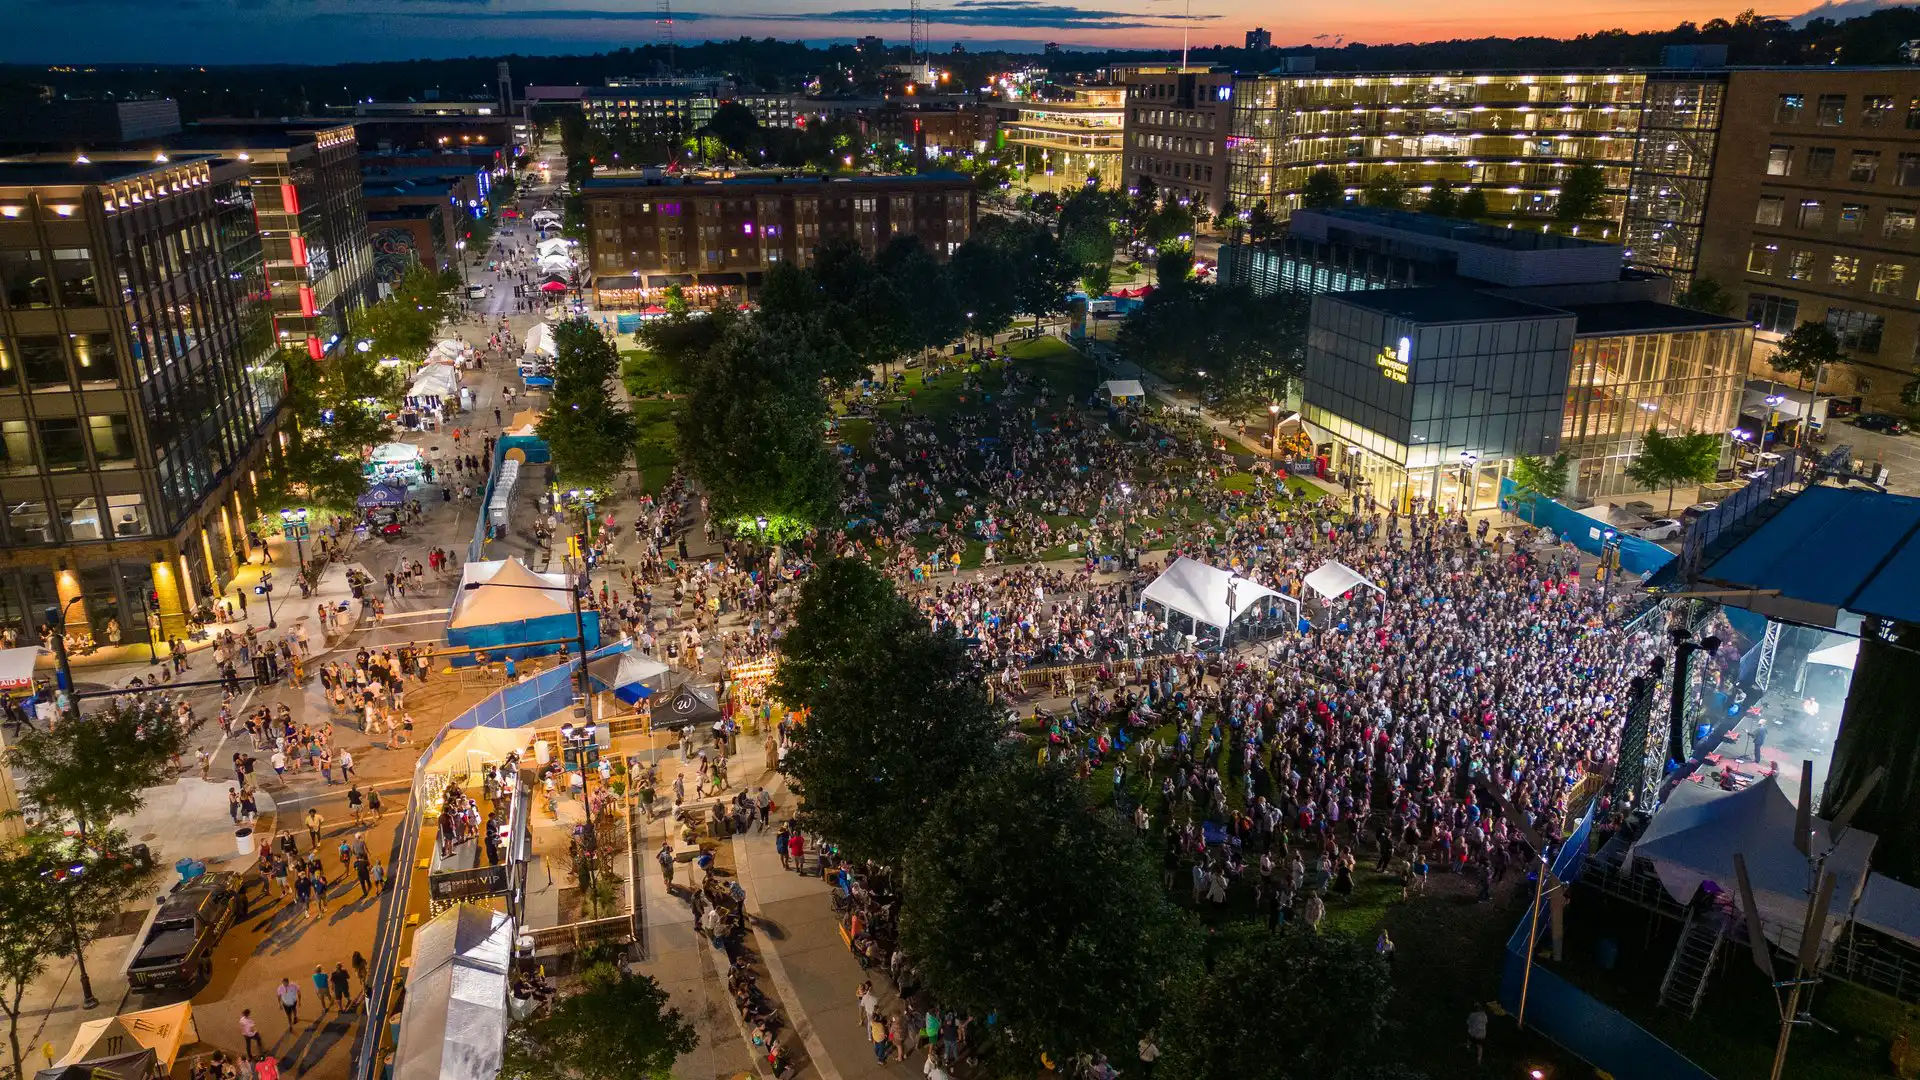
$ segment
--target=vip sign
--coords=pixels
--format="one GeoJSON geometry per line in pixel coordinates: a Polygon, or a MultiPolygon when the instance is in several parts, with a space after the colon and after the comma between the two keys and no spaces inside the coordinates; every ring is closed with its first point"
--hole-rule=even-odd
{"type": "Polygon", "coordinates": [[[1384,376],[1393,381],[1404,384],[1409,382],[1411,341],[1409,337],[1400,337],[1396,346],[1384,347],[1376,358],[1378,367],[1384,376]]]}

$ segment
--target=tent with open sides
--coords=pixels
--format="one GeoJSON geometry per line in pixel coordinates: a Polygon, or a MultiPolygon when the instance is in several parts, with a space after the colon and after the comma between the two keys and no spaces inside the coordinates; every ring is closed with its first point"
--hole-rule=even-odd
{"type": "MultiPolygon", "coordinates": [[[[489,660],[518,659],[557,652],[583,633],[587,650],[598,646],[600,638],[600,612],[582,610],[576,627],[570,581],[565,573],[536,574],[517,559],[493,561],[469,561],[462,570],[462,582],[450,610],[446,637],[450,646],[484,650],[489,660]]],[[[472,656],[456,656],[452,662],[458,667],[476,662],[472,656]]]]}
{"type": "Polygon", "coordinates": [[[612,692],[618,700],[631,705],[665,689],[665,678],[670,670],[668,665],[643,654],[628,650],[599,658],[589,663],[589,676],[596,690],[612,692]]]}
{"type": "Polygon", "coordinates": [[[566,239],[558,237],[552,237],[537,243],[536,250],[539,256],[544,257],[555,255],[567,255],[572,247],[566,239]]]}
{"type": "Polygon", "coordinates": [[[13,690],[29,688],[33,683],[35,664],[43,650],[36,646],[0,650],[0,690],[13,690]]]}
{"type": "Polygon", "coordinates": [[[551,328],[544,322],[536,324],[529,329],[524,340],[524,354],[528,356],[541,355],[551,358],[557,357],[557,346],[551,328]]]}
{"type": "Polygon", "coordinates": [[[189,1001],[85,1022],[80,1025],[65,1056],[55,1063],[54,1069],[106,1060],[114,1060],[141,1050],[152,1051],[162,1075],[171,1070],[181,1047],[200,1041],[189,1001]]]}
{"type": "Polygon", "coordinates": [[[1146,393],[1142,383],[1138,380],[1120,379],[1112,379],[1102,384],[1102,389],[1111,405],[1134,405],[1145,404],[1146,393]]]}
{"type": "MultiPolygon", "coordinates": [[[[1765,936],[1777,942],[1787,927],[1791,948],[1805,919],[1809,890],[1808,858],[1793,843],[1797,810],[1774,776],[1768,776],[1739,791],[1727,792],[1707,784],[1681,783],[1653,817],[1629,856],[1648,859],[1662,884],[1676,902],[1687,905],[1707,882],[1719,891],[1738,894],[1732,856],[1744,856],[1765,936]]],[[[1835,847],[1829,822],[1814,818],[1812,851],[1832,850],[1825,867],[1838,878],[1829,920],[1843,920],[1866,888],[1869,858],[1877,837],[1857,829],[1847,830],[1835,847]]]]}
{"type": "Polygon", "coordinates": [[[1194,625],[1197,638],[1199,626],[1209,626],[1224,630],[1236,619],[1253,610],[1264,601],[1270,605],[1285,602],[1298,606],[1297,600],[1227,570],[1220,569],[1182,556],[1150,583],[1141,596],[1144,601],[1160,605],[1170,615],[1176,613],[1186,616],[1194,625]]]}
{"type": "Polygon", "coordinates": [[[394,1080],[496,1080],[502,1067],[508,1018],[509,969],[515,930],[511,916],[474,904],[458,903],[419,927],[413,938],[413,951],[391,1074],[394,1080]]]}
{"type": "Polygon", "coordinates": [[[1307,575],[1304,584],[1307,589],[1329,600],[1336,599],[1345,595],[1353,589],[1362,586],[1372,589],[1376,592],[1384,592],[1379,586],[1365,576],[1341,563],[1336,561],[1324,564],[1307,575]]]}

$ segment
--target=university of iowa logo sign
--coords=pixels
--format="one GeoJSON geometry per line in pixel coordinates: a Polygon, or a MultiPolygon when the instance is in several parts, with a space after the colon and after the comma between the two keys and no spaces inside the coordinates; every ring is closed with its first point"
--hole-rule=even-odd
{"type": "Polygon", "coordinates": [[[671,710],[677,714],[686,715],[690,714],[697,708],[698,702],[694,694],[688,691],[683,690],[675,696],[671,703],[671,710]]]}

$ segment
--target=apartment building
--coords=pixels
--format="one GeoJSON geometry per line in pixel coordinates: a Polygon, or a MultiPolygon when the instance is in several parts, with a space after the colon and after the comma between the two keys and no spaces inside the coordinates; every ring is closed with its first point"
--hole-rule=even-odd
{"type": "Polygon", "coordinates": [[[1230,71],[1174,67],[1161,69],[1139,68],[1127,72],[1124,188],[1137,191],[1150,181],[1154,190],[1216,213],[1227,200],[1228,172],[1225,150],[1231,123],[1235,77],[1230,71]]]}
{"type": "Polygon", "coordinates": [[[0,160],[0,624],[33,642],[49,607],[63,608],[70,627],[85,628],[98,643],[135,642],[185,633],[185,613],[223,587],[248,551],[249,474],[265,450],[283,390],[275,369],[259,362],[272,343],[266,272],[250,203],[248,163],[211,155],[145,155],[137,160],[76,160],[68,156],[0,160]]]}
{"type": "Polygon", "coordinates": [[[1021,176],[1029,188],[1044,191],[1072,191],[1084,186],[1090,176],[1098,176],[1102,187],[1121,188],[1125,154],[1126,92],[1125,86],[1070,87],[1065,98],[1057,100],[1024,100],[999,104],[999,140],[1016,153],[1021,176]]]}
{"type": "Polygon", "coordinates": [[[1862,395],[1883,406],[1892,406],[1920,360],[1920,84],[1920,68],[1804,68],[1733,71],[1714,165],[1699,270],[1725,285],[1757,331],[1756,359],[1764,360],[1780,337],[1802,322],[1823,322],[1833,329],[1854,362],[1828,371],[1821,390],[1862,395]]]}
{"type": "Polygon", "coordinates": [[[633,309],[659,302],[668,286],[677,286],[704,304],[744,298],[769,268],[782,261],[806,264],[822,243],[851,242],[873,257],[897,236],[913,235],[943,258],[970,237],[977,215],[977,196],[971,178],[955,173],[931,173],[918,175],[835,178],[816,176],[763,176],[703,181],[668,178],[599,178],[582,185],[588,221],[588,265],[598,308],[633,309]]]}

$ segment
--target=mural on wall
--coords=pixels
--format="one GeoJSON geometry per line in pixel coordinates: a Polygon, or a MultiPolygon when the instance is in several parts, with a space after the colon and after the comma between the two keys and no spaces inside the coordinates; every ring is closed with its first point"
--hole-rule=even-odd
{"type": "Polygon", "coordinates": [[[411,230],[404,228],[385,228],[374,230],[372,241],[374,256],[374,270],[376,282],[390,285],[398,282],[412,265],[419,261],[420,256],[415,238],[411,230]]]}

